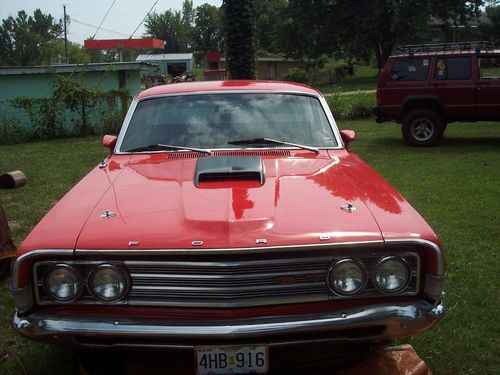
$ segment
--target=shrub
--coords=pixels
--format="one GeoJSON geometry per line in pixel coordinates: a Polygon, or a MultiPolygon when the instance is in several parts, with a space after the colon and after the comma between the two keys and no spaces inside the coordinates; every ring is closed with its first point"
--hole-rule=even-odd
{"type": "Polygon", "coordinates": [[[351,120],[371,117],[372,113],[372,109],[375,104],[375,98],[374,94],[362,93],[348,95],[344,95],[338,90],[325,98],[334,116],[338,120],[346,119],[351,120]]]}
{"type": "Polygon", "coordinates": [[[286,74],[280,77],[281,80],[300,83],[308,83],[310,78],[310,77],[309,73],[305,70],[300,68],[290,68],[286,74]]]}

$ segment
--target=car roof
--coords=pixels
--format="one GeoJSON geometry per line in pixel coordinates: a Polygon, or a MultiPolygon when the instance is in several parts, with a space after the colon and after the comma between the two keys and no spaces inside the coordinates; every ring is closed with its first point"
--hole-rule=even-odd
{"type": "Polygon", "coordinates": [[[191,82],[162,85],[150,88],[143,91],[136,96],[136,99],[144,99],[149,97],[173,94],[178,94],[202,92],[239,91],[254,91],[293,92],[323,96],[320,92],[306,85],[292,82],[252,80],[229,80],[227,81],[209,81],[191,82]]]}
{"type": "Polygon", "coordinates": [[[459,56],[476,54],[479,55],[500,55],[500,50],[496,49],[497,50],[470,50],[440,51],[415,52],[413,53],[403,53],[391,55],[390,58],[420,57],[441,56],[459,56]]]}

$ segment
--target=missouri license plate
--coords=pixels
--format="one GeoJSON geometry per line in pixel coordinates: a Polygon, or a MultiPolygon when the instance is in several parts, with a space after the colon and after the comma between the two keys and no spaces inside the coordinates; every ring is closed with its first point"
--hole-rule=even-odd
{"type": "Polygon", "coordinates": [[[268,345],[247,345],[235,346],[231,345],[229,346],[199,346],[194,348],[195,354],[197,375],[236,374],[265,374],[268,370],[268,345]]]}

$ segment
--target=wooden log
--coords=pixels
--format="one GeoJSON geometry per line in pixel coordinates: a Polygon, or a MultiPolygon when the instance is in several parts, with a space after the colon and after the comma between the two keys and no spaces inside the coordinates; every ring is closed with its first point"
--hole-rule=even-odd
{"type": "Polygon", "coordinates": [[[1,203],[0,204],[0,280],[8,276],[10,269],[10,264],[16,252],[16,248],[12,240],[10,229],[1,203]]]}
{"type": "Polygon", "coordinates": [[[9,172],[4,174],[0,176],[0,187],[11,189],[21,187],[25,185],[27,180],[26,175],[21,171],[17,170],[15,171],[9,172]]]}

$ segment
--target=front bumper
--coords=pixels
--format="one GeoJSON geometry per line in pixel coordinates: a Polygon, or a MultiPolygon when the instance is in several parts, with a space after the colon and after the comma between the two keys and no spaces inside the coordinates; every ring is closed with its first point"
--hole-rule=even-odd
{"type": "Polygon", "coordinates": [[[433,305],[423,300],[416,303],[372,305],[368,307],[328,313],[239,319],[207,319],[203,320],[169,319],[115,318],[100,316],[53,316],[34,313],[25,317],[14,315],[13,327],[24,336],[38,341],[82,347],[154,347],[191,348],[196,345],[243,343],[260,343],[275,346],[297,344],[318,341],[377,341],[413,335],[432,326],[443,312],[442,304],[433,305]]]}

